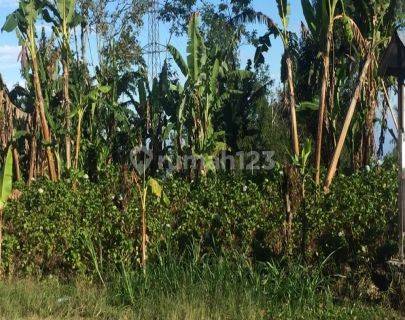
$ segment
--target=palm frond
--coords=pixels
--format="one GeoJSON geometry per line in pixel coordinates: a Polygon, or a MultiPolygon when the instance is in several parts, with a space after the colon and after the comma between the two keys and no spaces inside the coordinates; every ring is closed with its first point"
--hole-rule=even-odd
{"type": "Polygon", "coordinates": [[[232,18],[230,22],[234,24],[253,23],[258,23],[264,25],[265,25],[270,29],[272,29],[276,27],[276,25],[272,19],[265,14],[261,12],[256,11],[252,9],[247,9],[238,15],[233,18],[232,18]]]}

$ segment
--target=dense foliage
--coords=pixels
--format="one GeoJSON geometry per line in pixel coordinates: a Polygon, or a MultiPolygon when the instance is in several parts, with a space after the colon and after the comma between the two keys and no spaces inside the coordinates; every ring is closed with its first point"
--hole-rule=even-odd
{"type": "MultiPolygon", "coordinates": [[[[378,73],[379,63],[392,34],[404,24],[401,0],[300,0],[304,18],[299,31],[292,29],[291,1],[275,0],[272,17],[257,10],[252,0],[235,1],[165,0],[160,7],[153,1],[113,0],[19,0],[15,10],[8,15],[1,30],[16,35],[21,45],[21,74],[24,84],[8,88],[0,77],[0,186],[0,274],[73,277],[78,276],[97,277],[105,287],[104,274],[132,274],[134,283],[146,284],[149,266],[164,266],[163,257],[195,267],[196,273],[208,271],[211,265],[222,267],[220,261],[246,263],[262,282],[276,264],[283,282],[293,266],[302,265],[304,269],[321,265],[321,272],[334,278],[333,284],[341,291],[364,284],[386,290],[391,282],[386,261],[397,254],[397,169],[387,151],[386,140],[389,133],[394,145],[398,139],[395,109],[390,105],[395,81],[378,73]],[[150,43],[142,48],[139,35],[147,13],[150,20],[161,19],[170,35],[168,44],[150,43]],[[234,156],[240,166],[258,153],[267,157],[274,150],[274,166],[242,167],[235,171],[217,170],[215,163],[219,156],[234,156]],[[281,46],[280,79],[273,79],[269,72],[274,66],[269,50],[277,40],[281,46]],[[184,49],[171,44],[172,35],[188,38],[184,49]],[[245,58],[240,52],[245,44],[254,47],[255,55],[245,58]],[[194,157],[195,166],[190,168],[184,163],[187,157],[194,157]],[[380,131],[378,149],[375,137],[377,127],[380,131]],[[260,32],[251,25],[260,25],[260,32]]],[[[188,270],[177,269],[179,276],[188,270]]]]}
{"type": "MultiPolygon", "coordinates": [[[[378,167],[349,176],[340,176],[329,194],[310,192],[294,218],[292,251],[286,247],[284,232],[285,208],[280,189],[282,178],[279,174],[268,178],[224,175],[210,176],[199,182],[189,183],[177,178],[165,178],[162,183],[170,201],[169,205],[149,197],[148,229],[150,257],[152,261],[158,259],[161,253],[169,251],[179,257],[191,247],[197,248],[201,255],[229,255],[236,253],[254,261],[285,260],[286,257],[295,261],[320,262],[331,254],[331,262],[327,263],[332,270],[343,272],[346,267],[357,269],[367,266],[368,271],[380,266],[395,253],[396,191],[395,169],[388,164],[383,167],[378,167]]],[[[11,201],[5,212],[4,266],[10,272],[18,274],[62,274],[66,275],[88,273],[93,270],[95,257],[105,267],[119,266],[122,262],[134,266],[139,266],[140,226],[140,210],[136,192],[132,187],[126,189],[123,174],[110,169],[97,184],[89,182],[85,177],[80,179],[72,189],[72,181],[64,180],[55,184],[47,181],[35,182],[31,187],[21,186],[22,195],[19,201],[11,201]]]]}

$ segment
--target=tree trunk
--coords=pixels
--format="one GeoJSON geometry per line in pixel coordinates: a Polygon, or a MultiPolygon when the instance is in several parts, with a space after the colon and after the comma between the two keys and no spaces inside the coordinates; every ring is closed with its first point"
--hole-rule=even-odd
{"type": "Polygon", "coordinates": [[[141,219],[142,245],[142,252],[141,261],[142,267],[145,271],[146,270],[147,252],[147,239],[146,210],[147,187],[143,189],[143,193],[141,196],[142,206],[141,219]]]}
{"type": "Polygon", "coordinates": [[[46,144],[46,154],[47,158],[50,177],[52,181],[57,181],[57,176],[55,164],[53,154],[50,146],[51,140],[51,136],[46,117],[45,106],[45,102],[43,97],[41,85],[39,75],[39,70],[36,49],[35,40],[33,34],[33,26],[30,26],[31,40],[31,53],[33,77],[35,92],[37,103],[36,105],[38,109],[41,122],[41,128],[43,137],[46,144]]]}
{"type": "Polygon", "coordinates": [[[333,158],[328,171],[324,186],[325,191],[328,191],[336,172],[337,166],[344,144],[354,112],[359,99],[364,81],[367,75],[368,70],[371,62],[371,56],[368,56],[361,73],[359,77],[358,83],[353,96],[350,106],[348,110],[342,130],[337,145],[336,149],[334,153],[333,158]]]}
{"type": "Polygon", "coordinates": [[[74,169],[77,170],[78,168],[79,157],[81,138],[81,128],[83,115],[83,111],[80,110],[78,114],[78,120],[77,131],[75,147],[75,152],[74,169]]]}
{"type": "Polygon", "coordinates": [[[66,150],[65,148],[66,154],[66,169],[70,171],[71,165],[71,140],[70,136],[71,124],[70,114],[71,110],[71,104],[69,94],[69,70],[67,52],[66,55],[65,59],[63,63],[63,75],[64,83],[63,88],[64,100],[66,128],[65,144],[66,150]]]}
{"type": "MultiPolygon", "coordinates": [[[[87,52],[88,34],[88,28],[87,21],[81,23],[81,59],[83,63],[83,64],[87,66],[87,52]]],[[[86,13],[82,16],[86,17],[87,15],[86,13]]]]}
{"type": "Polygon", "coordinates": [[[30,153],[29,168],[28,185],[30,185],[31,184],[33,180],[35,175],[36,159],[37,156],[36,143],[35,133],[33,133],[31,138],[30,145],[30,153]]]}
{"type": "Polygon", "coordinates": [[[332,30],[330,29],[327,36],[327,40],[326,49],[323,55],[323,73],[320,99],[319,103],[318,118],[317,137],[316,141],[315,162],[315,171],[316,169],[315,177],[315,181],[318,186],[320,179],[320,175],[321,157],[322,149],[323,127],[326,107],[326,103],[327,85],[329,77],[330,54],[332,37],[332,30]]]}
{"type": "MultiPolygon", "coordinates": [[[[37,113],[35,110],[34,112],[31,119],[31,136],[29,150],[30,148],[29,169],[28,180],[28,184],[29,186],[32,182],[36,174],[36,170],[37,150],[36,135],[38,119],[37,113]]],[[[34,109],[37,110],[37,108],[34,109]]]]}
{"type": "Polygon", "coordinates": [[[367,165],[370,161],[374,154],[375,150],[374,127],[374,123],[375,115],[377,107],[376,92],[376,83],[373,77],[373,64],[371,64],[368,73],[368,78],[367,85],[368,89],[367,96],[367,101],[366,101],[368,108],[366,116],[365,136],[365,140],[364,147],[365,147],[363,163],[363,167],[367,165]]]}
{"type": "Polygon", "coordinates": [[[12,147],[12,149],[13,165],[15,172],[15,177],[16,181],[20,181],[21,179],[21,174],[19,162],[19,155],[16,147],[12,147]]]}
{"type": "Polygon", "coordinates": [[[299,150],[299,143],[298,132],[296,114],[296,107],[295,96],[293,78],[292,62],[290,57],[289,54],[286,60],[288,76],[288,80],[290,109],[291,131],[293,142],[293,147],[294,153],[295,155],[299,155],[300,151],[299,150]]]}

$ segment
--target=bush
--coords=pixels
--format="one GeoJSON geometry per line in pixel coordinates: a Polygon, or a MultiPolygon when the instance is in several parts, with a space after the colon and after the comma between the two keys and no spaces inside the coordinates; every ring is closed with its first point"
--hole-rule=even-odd
{"type": "MultiPolygon", "coordinates": [[[[140,218],[139,201],[136,190],[117,169],[111,169],[96,184],[82,178],[73,184],[69,180],[53,183],[46,181],[37,181],[30,187],[22,185],[18,186],[23,195],[19,200],[10,202],[5,211],[3,267],[11,274],[34,274],[38,275],[55,274],[66,276],[91,273],[96,262],[102,268],[124,265],[136,265],[139,257],[140,231],[140,218]]],[[[219,174],[191,183],[179,178],[164,178],[162,183],[170,201],[169,205],[162,204],[154,196],[149,196],[147,213],[150,261],[157,260],[163,251],[169,251],[174,255],[184,255],[188,246],[192,244],[199,250],[201,255],[225,255],[234,252],[249,259],[264,261],[282,259],[286,254],[283,232],[285,213],[282,193],[280,189],[281,177],[255,177],[232,174],[219,174]]],[[[332,254],[331,268],[338,269],[377,265],[385,262],[396,251],[396,194],[397,180],[394,166],[387,165],[351,175],[337,177],[330,192],[325,195],[309,183],[306,187],[306,196],[294,218],[292,256],[304,258],[309,263],[321,261],[332,254]]]]}

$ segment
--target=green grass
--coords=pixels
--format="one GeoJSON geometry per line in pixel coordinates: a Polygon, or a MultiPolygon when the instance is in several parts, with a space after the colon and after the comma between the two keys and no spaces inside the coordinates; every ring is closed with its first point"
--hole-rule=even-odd
{"type": "Polygon", "coordinates": [[[63,284],[55,278],[48,278],[41,281],[27,279],[17,280],[8,280],[0,283],[0,319],[174,319],[188,319],[192,320],[211,319],[368,319],[399,319],[399,315],[392,310],[377,305],[371,306],[352,301],[344,304],[337,304],[328,288],[328,281],[319,272],[296,266],[285,268],[270,264],[253,269],[248,262],[235,264],[220,259],[215,262],[205,261],[204,263],[177,261],[169,259],[149,266],[145,275],[141,270],[131,271],[125,268],[109,277],[105,276],[106,287],[84,280],[63,284]]]}

